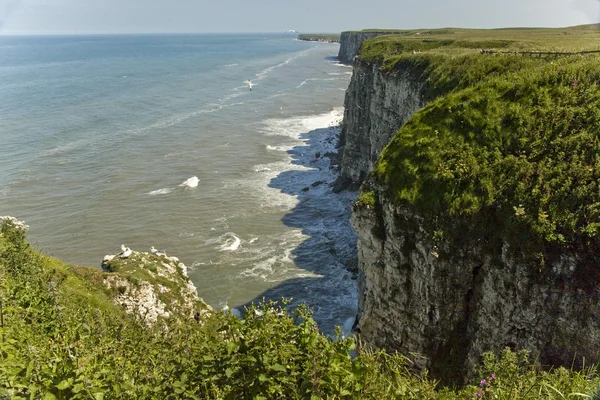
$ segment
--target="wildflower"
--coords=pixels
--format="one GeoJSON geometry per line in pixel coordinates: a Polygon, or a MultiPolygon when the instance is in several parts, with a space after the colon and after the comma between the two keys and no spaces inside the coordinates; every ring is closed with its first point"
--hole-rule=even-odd
{"type": "Polygon", "coordinates": [[[483,387],[487,384],[487,381],[484,379],[482,379],[480,383],[480,387],[484,388],[483,387]]]}
{"type": "Polygon", "coordinates": [[[494,373],[492,373],[489,379],[490,381],[495,379],[496,377],[494,373]]]}
{"type": "Polygon", "coordinates": [[[11,226],[23,232],[28,231],[26,230],[30,227],[24,223],[25,222],[19,220],[14,217],[8,216],[0,216],[0,225],[5,222],[9,226],[11,226]]]}
{"type": "Polygon", "coordinates": [[[483,395],[483,393],[481,392],[477,392],[476,395],[478,397],[482,397],[483,395]]]}

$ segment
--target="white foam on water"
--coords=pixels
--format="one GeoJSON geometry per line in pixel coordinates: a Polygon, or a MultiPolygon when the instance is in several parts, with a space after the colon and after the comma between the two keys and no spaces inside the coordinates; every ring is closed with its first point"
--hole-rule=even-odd
{"type": "Polygon", "coordinates": [[[289,156],[286,152],[286,160],[274,163],[263,165],[258,165],[253,168],[254,173],[243,179],[232,180],[223,182],[224,189],[229,190],[234,188],[237,192],[244,193],[255,196],[257,202],[261,208],[275,208],[285,210],[291,210],[298,202],[297,197],[288,193],[285,193],[278,189],[269,186],[270,182],[282,172],[288,170],[291,166],[300,169],[304,169],[304,167],[290,164],[289,156]]]}
{"type": "Polygon", "coordinates": [[[241,239],[233,233],[229,232],[222,236],[226,236],[225,244],[224,242],[220,247],[220,251],[237,251],[241,243],[241,239]]]}
{"type": "Polygon", "coordinates": [[[296,86],[296,88],[300,88],[304,85],[309,81],[309,79],[305,79],[305,80],[300,83],[300,84],[296,86]]]}
{"type": "Polygon", "coordinates": [[[298,230],[299,236],[296,240],[290,240],[285,243],[270,242],[268,238],[260,243],[269,243],[278,249],[275,253],[268,253],[268,257],[254,264],[253,268],[244,271],[244,277],[281,283],[281,289],[276,289],[274,293],[289,293],[294,299],[292,307],[303,301],[313,308],[315,320],[327,330],[333,330],[333,324],[351,326],[349,319],[355,315],[358,305],[356,283],[343,263],[349,262],[356,256],[354,244],[357,238],[349,223],[350,205],[355,197],[354,193],[333,194],[329,185],[338,176],[330,168],[330,159],[321,156],[327,152],[335,152],[340,130],[339,124],[343,115],[343,108],[337,108],[327,113],[316,115],[264,120],[262,130],[265,135],[285,137],[285,143],[291,140],[298,143],[288,151],[281,162],[255,166],[254,170],[263,171],[255,175],[253,186],[259,188],[255,193],[271,203],[278,196],[288,196],[296,200],[280,205],[290,207],[286,219],[298,230]],[[290,280],[299,279],[298,284],[285,285],[290,280]],[[258,183],[260,179],[268,181],[262,184],[258,183]],[[264,171],[267,165],[272,171],[264,171]]]}
{"type": "Polygon", "coordinates": [[[270,171],[272,170],[268,167],[266,167],[258,166],[254,168],[254,171],[257,172],[263,172],[270,171]]]}
{"type": "Polygon", "coordinates": [[[292,146],[276,146],[266,145],[266,149],[272,151],[288,151],[292,149],[294,147],[292,146]]]}
{"type": "Polygon", "coordinates": [[[197,187],[199,182],[199,178],[196,176],[192,176],[179,185],[181,187],[191,188],[195,188],[197,187]]]}
{"type": "Polygon", "coordinates": [[[168,194],[172,192],[174,190],[171,188],[164,188],[156,190],[147,193],[145,194],[152,195],[159,195],[168,194]]]}
{"type": "Polygon", "coordinates": [[[277,257],[272,257],[265,259],[258,262],[251,268],[245,270],[241,272],[242,277],[247,277],[260,278],[264,281],[268,281],[269,276],[273,273],[273,265],[278,261],[277,257]]]}
{"type": "Polygon", "coordinates": [[[286,136],[291,138],[298,139],[300,135],[317,129],[321,129],[338,125],[343,117],[343,107],[338,107],[327,113],[310,116],[296,117],[281,119],[268,119],[263,122],[264,124],[263,132],[269,136],[286,136]]]}

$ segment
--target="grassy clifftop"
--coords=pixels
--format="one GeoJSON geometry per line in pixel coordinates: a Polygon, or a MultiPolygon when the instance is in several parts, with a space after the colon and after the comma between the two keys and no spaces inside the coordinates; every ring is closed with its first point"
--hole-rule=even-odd
{"type": "Polygon", "coordinates": [[[429,48],[439,47],[439,51],[448,54],[449,49],[472,48],[477,48],[478,44],[487,44],[491,46],[479,46],[488,49],[519,51],[537,51],[572,52],[600,50],[597,43],[600,39],[600,24],[592,24],[562,28],[514,28],[492,29],[475,29],[453,28],[405,30],[400,31],[390,30],[364,30],[360,32],[386,32],[386,35],[369,40],[361,50],[361,58],[374,56],[385,58],[393,57],[400,52],[395,48],[399,43],[412,44],[410,50],[425,50],[427,43],[436,42],[444,44],[435,46],[429,48]]]}
{"type": "Polygon", "coordinates": [[[466,224],[481,238],[500,236],[543,263],[553,250],[570,250],[592,255],[597,249],[600,224],[599,156],[600,116],[600,56],[593,54],[558,55],[553,52],[575,52],[595,50],[600,34],[592,25],[562,29],[463,30],[427,37],[383,36],[364,42],[360,56],[361,60],[376,63],[391,74],[408,74],[427,83],[424,96],[431,101],[407,122],[383,152],[372,177],[387,187],[399,203],[413,207],[430,222],[431,233],[456,238],[458,222],[461,236],[466,224]],[[547,53],[532,56],[530,50],[547,53]]]}

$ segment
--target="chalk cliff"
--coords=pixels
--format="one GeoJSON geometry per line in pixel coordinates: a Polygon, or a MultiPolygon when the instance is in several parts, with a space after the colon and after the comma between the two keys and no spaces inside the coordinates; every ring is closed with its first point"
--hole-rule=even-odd
{"type": "MultiPolygon", "coordinates": [[[[342,157],[341,166],[343,176],[354,182],[364,182],[362,190],[370,200],[359,199],[353,208],[352,223],[358,234],[359,277],[359,329],[367,342],[389,349],[395,349],[414,358],[417,364],[447,382],[462,383],[473,375],[484,351],[500,351],[504,347],[530,350],[533,358],[545,365],[581,366],[585,361],[596,360],[600,351],[600,269],[591,249],[555,244],[543,267],[539,267],[501,233],[503,221],[494,215],[494,206],[487,211],[498,228],[490,225],[485,233],[477,232],[480,228],[466,219],[449,219],[455,237],[433,238],[431,215],[422,216],[414,206],[399,201],[385,180],[368,177],[388,142],[426,102],[429,82],[425,79],[400,68],[382,70],[380,64],[357,59],[354,65],[354,73],[346,95],[343,134],[340,140],[342,157]]],[[[513,214],[519,215],[519,205],[513,214]]]]}
{"type": "Polygon", "coordinates": [[[374,186],[377,201],[374,207],[357,204],[353,210],[352,223],[359,235],[359,324],[361,333],[369,343],[408,354],[421,354],[424,358],[416,357],[417,364],[430,370],[433,375],[447,381],[460,382],[473,375],[484,351],[499,351],[505,347],[528,350],[545,365],[581,366],[584,360],[596,360],[600,347],[600,294],[597,289],[600,273],[590,269],[589,264],[574,254],[563,253],[546,271],[532,270],[527,262],[511,256],[509,246],[505,243],[492,250],[483,248],[477,240],[466,241],[459,247],[449,242],[432,242],[424,227],[424,220],[408,208],[397,206],[386,194],[386,188],[374,186]]]}
{"type": "Polygon", "coordinates": [[[338,59],[341,63],[348,64],[352,64],[356,55],[358,55],[361,44],[366,40],[375,37],[389,34],[389,32],[359,32],[347,31],[340,34],[340,48],[338,54],[338,59]]]}
{"type": "Polygon", "coordinates": [[[396,132],[409,118],[413,114],[424,105],[424,98],[423,91],[425,82],[415,79],[405,72],[401,71],[395,71],[387,73],[379,71],[379,65],[363,62],[357,62],[354,67],[353,75],[345,97],[344,123],[340,139],[341,167],[342,177],[353,182],[360,183],[373,168],[381,152],[396,132]]]}

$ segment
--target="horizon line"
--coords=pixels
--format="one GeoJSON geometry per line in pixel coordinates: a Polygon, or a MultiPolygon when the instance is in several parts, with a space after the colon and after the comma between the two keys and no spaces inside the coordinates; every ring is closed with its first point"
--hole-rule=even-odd
{"type": "MultiPolygon", "coordinates": [[[[218,32],[212,31],[214,32],[112,32],[68,32],[36,33],[0,32],[0,37],[3,36],[7,37],[10,36],[99,36],[136,35],[140,36],[143,35],[201,35],[244,34],[279,34],[292,36],[301,34],[303,33],[299,31],[291,33],[284,31],[241,31],[237,32],[233,31],[222,31],[218,32]]],[[[303,34],[340,34],[341,32],[307,32],[303,34]]]]}

